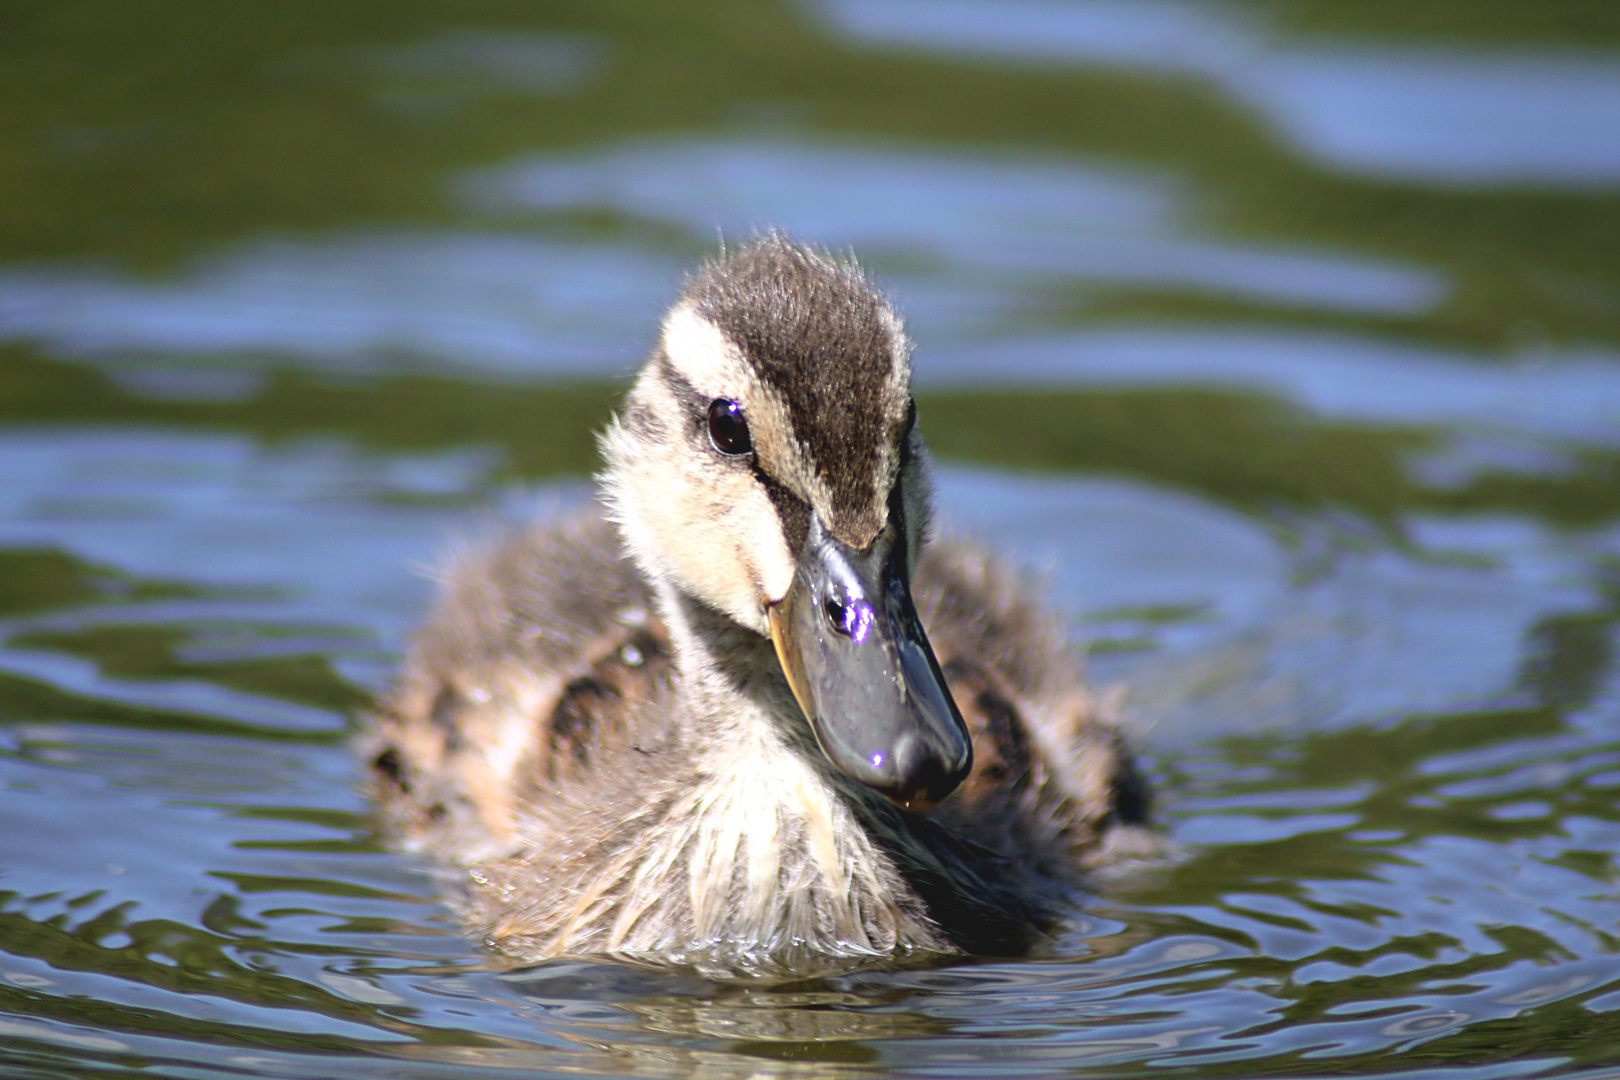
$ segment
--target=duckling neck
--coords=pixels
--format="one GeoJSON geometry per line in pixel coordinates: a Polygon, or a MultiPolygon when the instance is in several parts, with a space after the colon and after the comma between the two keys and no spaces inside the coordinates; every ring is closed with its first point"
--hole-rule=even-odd
{"type": "Polygon", "coordinates": [[[869,799],[832,776],[767,639],[675,589],[662,585],[661,601],[679,675],[681,736],[692,769],[664,820],[686,855],[681,903],[690,905],[691,940],[740,944],[749,952],[805,951],[817,955],[891,955],[897,950],[951,948],[899,871],[889,849],[905,841],[869,799]]]}
{"type": "Polygon", "coordinates": [[[674,659],[688,707],[683,712],[688,730],[681,732],[693,750],[778,749],[799,754],[816,749],[813,735],[787,683],[770,640],[667,583],[660,586],[660,600],[672,640],[674,659]]]}

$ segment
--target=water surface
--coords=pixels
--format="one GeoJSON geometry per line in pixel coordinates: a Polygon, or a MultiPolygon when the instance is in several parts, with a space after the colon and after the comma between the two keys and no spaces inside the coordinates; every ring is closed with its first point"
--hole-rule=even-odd
{"type": "Polygon", "coordinates": [[[1620,1066],[1620,436],[1620,21],[1598,5],[1362,4],[912,0],[538,9],[529,4],[127,5],[15,4],[0,22],[0,817],[0,1071],[19,1076],[826,1076],[1601,1076],[1620,1066]],[[428,867],[372,839],[345,742],[354,717],[387,682],[429,597],[434,560],[511,522],[555,518],[586,502],[598,430],[686,268],[716,242],[770,223],[861,255],[912,320],[922,427],[938,455],[940,516],[1036,573],[1141,747],[1174,858],[1102,877],[1038,954],[781,984],[726,984],[586,962],[505,971],[455,932],[428,867]]]}

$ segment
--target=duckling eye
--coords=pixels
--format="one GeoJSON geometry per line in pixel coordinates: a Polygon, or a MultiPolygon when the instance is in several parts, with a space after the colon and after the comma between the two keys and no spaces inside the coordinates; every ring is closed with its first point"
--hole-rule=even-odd
{"type": "Polygon", "coordinates": [[[741,455],[751,451],[752,445],[747,423],[740,406],[737,402],[725,399],[716,399],[710,403],[707,413],[707,427],[711,443],[720,452],[729,455],[741,455]]]}

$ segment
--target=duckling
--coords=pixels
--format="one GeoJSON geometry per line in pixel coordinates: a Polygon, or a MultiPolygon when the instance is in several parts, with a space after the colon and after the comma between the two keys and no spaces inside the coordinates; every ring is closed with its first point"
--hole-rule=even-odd
{"type": "Polygon", "coordinates": [[[559,525],[524,528],[454,560],[394,688],[368,719],[360,744],[383,831],[449,867],[464,923],[490,947],[521,961],[581,954],[730,971],[797,972],[939,954],[1025,952],[1069,912],[1083,872],[1142,829],[1148,797],[1120,734],[1086,688],[1059,626],[1018,575],[971,543],[929,539],[930,467],[910,391],[912,346],[895,311],[856,265],[773,232],[711,260],[687,281],[620,412],[602,436],[601,508],[559,525]]]}

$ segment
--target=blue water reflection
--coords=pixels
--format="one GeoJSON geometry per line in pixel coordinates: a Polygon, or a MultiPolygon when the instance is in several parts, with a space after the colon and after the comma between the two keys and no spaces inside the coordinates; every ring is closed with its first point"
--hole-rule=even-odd
{"type": "Polygon", "coordinates": [[[1193,384],[1246,386],[1285,397],[1325,415],[1372,421],[1445,425],[1459,430],[1549,436],[1613,445],[1620,436],[1620,353],[1594,348],[1528,355],[1517,365],[1486,364],[1465,352],[1337,334],[1290,332],[1276,329],[1170,328],[1159,326],[1131,326],[1038,337],[1008,335],[992,342],[939,342],[919,362],[919,377],[926,382],[955,383],[996,380],[1056,385],[1077,380],[1093,384],[1193,384]]]}
{"type": "Polygon", "coordinates": [[[824,0],[813,6],[837,28],[859,40],[993,58],[1126,68],[1207,77],[1239,101],[1259,111],[1296,149],[1335,169],[1435,184],[1611,187],[1620,184],[1620,57],[1606,52],[1420,48],[1407,45],[1321,45],[1279,38],[1256,7],[1174,0],[1018,0],[985,4],[976,0],[824,0]]]}
{"type": "Polygon", "coordinates": [[[1620,186],[1620,55],[1497,50],[1469,51],[1365,46],[1356,48],[1308,47],[1280,51],[1231,79],[1232,92],[1265,114],[1283,137],[1306,154],[1331,167],[1381,177],[1443,185],[1608,188],[1620,186]]]}
{"type": "Polygon", "coordinates": [[[637,330],[644,341],[684,262],[677,258],[632,249],[552,242],[509,234],[360,235],[316,240],[258,242],[202,260],[166,281],[142,281],[112,273],[41,268],[0,272],[0,338],[33,340],[63,354],[123,361],[158,353],[169,366],[195,356],[214,366],[221,354],[235,354],[226,366],[261,366],[266,357],[294,358],[318,366],[351,371],[388,370],[406,366],[462,364],[508,374],[623,374],[637,362],[637,330]]]}
{"type": "MultiPolygon", "coordinates": [[[[1281,304],[1386,314],[1419,314],[1444,299],[1448,287],[1442,274],[1358,255],[1199,237],[1187,192],[1171,177],[1064,161],[920,152],[822,142],[660,140],[572,158],[543,157],[499,167],[469,178],[464,190],[475,206],[491,210],[605,209],[675,225],[700,238],[719,230],[736,237],[773,224],[834,247],[852,246],[871,257],[906,256],[1009,296],[1006,309],[1016,310],[1017,296],[1064,278],[1080,283],[1147,284],[1236,294],[1281,304]]],[[[924,285],[919,319],[935,314],[924,285]]]]}
{"type": "Polygon", "coordinates": [[[0,273],[0,339],[39,341],[58,354],[116,357],[237,354],[238,366],[269,354],[347,370],[388,369],[412,363],[471,365],[506,374],[620,374],[632,366],[681,270],[715,231],[739,238],[772,224],[834,247],[854,246],[872,261],[898,263],[885,277],[925,340],[981,339],[1039,310],[1042,295],[1100,287],[1146,287],[1248,297],[1273,304],[1391,316],[1421,314],[1442,301],[1448,290],[1443,274],[1349,253],[1199,237],[1171,179],[1053,161],[975,158],[826,144],[698,141],[642,143],[587,156],[532,159],[481,172],[458,183],[459,194],[477,211],[607,211],[675,228],[693,238],[692,249],[672,253],[630,244],[569,243],[500,232],[371,235],[254,243],[200,260],[165,282],[89,270],[29,269],[0,273]]]}

